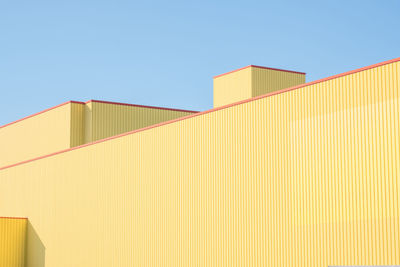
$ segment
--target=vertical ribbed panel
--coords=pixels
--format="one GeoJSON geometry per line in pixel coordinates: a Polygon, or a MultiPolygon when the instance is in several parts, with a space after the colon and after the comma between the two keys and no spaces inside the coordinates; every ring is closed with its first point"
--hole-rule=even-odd
{"type": "Polygon", "coordinates": [[[193,112],[187,111],[182,111],[152,107],[144,107],[132,105],[116,103],[107,103],[90,101],[86,103],[70,101],[9,125],[0,128],[0,167],[2,167],[49,154],[119,134],[188,115],[193,114],[193,112]]]}
{"type": "Polygon", "coordinates": [[[305,83],[305,74],[289,71],[273,69],[257,66],[250,65],[250,66],[228,73],[214,77],[213,81],[214,87],[214,108],[230,104],[265,94],[298,85],[305,83]]]}
{"type": "Polygon", "coordinates": [[[26,224],[27,219],[11,218],[4,218],[0,217],[0,267],[24,267],[25,244],[26,224]]]}
{"type": "Polygon", "coordinates": [[[0,170],[0,214],[27,215],[46,249],[46,266],[70,267],[109,266],[311,266],[346,265],[400,265],[400,62],[395,62],[276,95],[215,111],[10,168],[0,170]]]}
{"type": "Polygon", "coordinates": [[[130,105],[120,105],[112,103],[95,102],[91,102],[92,126],[92,141],[94,141],[130,131],[142,128],[162,122],[193,114],[193,112],[189,112],[157,108],[145,107],[130,105]]]}
{"type": "Polygon", "coordinates": [[[305,74],[289,72],[290,71],[284,71],[267,69],[256,67],[251,67],[252,95],[250,96],[254,97],[269,93],[275,91],[299,85],[305,83],[305,74]]]}
{"type": "Polygon", "coordinates": [[[93,141],[93,102],[88,102],[90,103],[86,103],[84,107],[84,120],[83,118],[84,126],[84,144],[89,143],[93,141]]]}
{"type": "Polygon", "coordinates": [[[80,103],[71,103],[71,109],[70,130],[70,147],[73,147],[81,145],[85,143],[85,110],[86,106],[84,104],[80,103]]]}

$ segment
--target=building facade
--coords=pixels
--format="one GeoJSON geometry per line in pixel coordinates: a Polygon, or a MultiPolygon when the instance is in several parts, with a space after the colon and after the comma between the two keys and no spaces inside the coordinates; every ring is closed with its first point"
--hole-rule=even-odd
{"type": "MultiPolygon", "coordinates": [[[[184,111],[153,120],[143,115],[122,116],[116,103],[96,115],[80,112],[83,122],[73,119],[72,105],[63,130],[53,134],[55,127],[46,122],[24,140],[15,140],[24,126],[9,135],[1,133],[22,121],[0,128],[1,144],[9,143],[11,148],[0,150],[3,164],[0,168],[0,216],[13,217],[0,219],[0,234],[11,241],[0,243],[0,255],[11,255],[5,266],[213,266],[322,266],[345,265],[400,265],[400,58],[304,84],[304,74],[254,66],[214,78],[214,109],[197,113],[184,111]],[[46,149],[29,143],[47,134],[59,139],[62,146],[49,145],[46,149]],[[20,152],[7,156],[13,145],[20,152]],[[284,84],[274,89],[267,84],[284,84]],[[244,71],[243,80],[235,75],[244,71]],[[287,81],[278,83],[287,74],[287,81]],[[132,126],[123,128],[124,123],[132,126]]],[[[43,120],[52,120],[50,113],[42,112],[43,120]]],[[[86,103],[77,108],[86,109],[86,103]]],[[[23,120],[37,119],[39,115],[23,120]]]]}

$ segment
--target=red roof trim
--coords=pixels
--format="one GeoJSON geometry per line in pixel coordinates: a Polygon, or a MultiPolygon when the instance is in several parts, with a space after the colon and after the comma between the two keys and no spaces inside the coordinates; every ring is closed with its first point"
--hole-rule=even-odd
{"type": "Polygon", "coordinates": [[[63,106],[67,104],[72,103],[84,104],[84,102],[72,101],[68,101],[63,103],[62,103],[58,105],[44,110],[33,114],[17,120],[7,124],[0,126],[0,129],[11,125],[24,120],[41,114],[56,108],[63,106]]]}
{"type": "Polygon", "coordinates": [[[299,74],[306,75],[306,73],[302,72],[300,72],[288,70],[281,69],[275,68],[266,67],[254,65],[250,65],[243,67],[229,72],[218,75],[213,77],[213,79],[229,74],[245,69],[252,67],[257,68],[266,69],[270,70],[281,71],[286,72],[299,74]]]}
{"type": "Polygon", "coordinates": [[[198,113],[199,111],[186,110],[160,107],[141,105],[132,104],[124,103],[112,102],[106,101],[94,100],[90,100],[86,102],[74,101],[68,101],[55,106],[44,110],[33,114],[22,118],[7,124],[0,126],[0,129],[30,118],[41,114],[54,109],[58,108],[67,104],[73,103],[80,104],[86,104],[91,102],[104,103],[109,104],[122,105],[147,108],[175,111],[183,112],[198,113]]]}
{"type": "Polygon", "coordinates": [[[22,219],[26,220],[29,218],[19,217],[0,217],[0,219],[22,219]]]}
{"type": "Polygon", "coordinates": [[[90,100],[84,103],[87,103],[85,104],[92,102],[96,103],[100,103],[111,104],[128,106],[137,107],[148,108],[164,110],[174,111],[183,112],[198,113],[199,111],[186,110],[182,109],[169,108],[152,106],[141,105],[135,104],[123,103],[107,101],[95,100],[90,100]]]}
{"type": "Polygon", "coordinates": [[[0,170],[2,170],[26,163],[34,161],[52,156],[74,150],[93,145],[99,143],[129,135],[165,125],[174,123],[179,121],[206,114],[234,106],[264,98],[280,94],[319,83],[341,77],[374,68],[396,62],[400,61],[400,57],[379,63],[340,74],[332,76],[322,79],[300,85],[277,91],[256,97],[244,100],[216,108],[186,116],[176,119],[164,122],[146,127],[103,139],[94,142],[71,148],[60,151],[50,154],[28,160],[2,167],[0,167],[0,170]]]}

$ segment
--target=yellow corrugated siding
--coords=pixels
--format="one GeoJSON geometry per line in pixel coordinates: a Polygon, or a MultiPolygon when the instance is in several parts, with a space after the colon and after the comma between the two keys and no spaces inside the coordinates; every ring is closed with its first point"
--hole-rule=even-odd
{"type": "Polygon", "coordinates": [[[305,74],[296,73],[284,71],[273,70],[254,67],[251,67],[252,93],[252,97],[263,95],[271,92],[276,91],[305,83],[305,74]]]}
{"type": "Polygon", "coordinates": [[[0,218],[0,267],[24,267],[25,251],[26,219],[10,218],[0,218]]]}
{"type": "Polygon", "coordinates": [[[214,107],[218,107],[222,106],[243,100],[248,99],[252,97],[251,87],[251,83],[252,75],[251,68],[246,68],[225,75],[214,78],[213,81],[214,90],[213,93],[214,107]]]}
{"type": "Polygon", "coordinates": [[[93,141],[93,111],[92,113],[93,103],[91,102],[88,103],[87,102],[84,108],[84,138],[83,136],[84,142],[85,144],[93,141]]]}
{"type": "Polygon", "coordinates": [[[277,70],[254,66],[250,66],[245,68],[222,75],[214,78],[214,107],[218,107],[234,103],[236,102],[265,94],[305,83],[305,74],[297,73],[289,71],[277,70]]]}
{"type": "Polygon", "coordinates": [[[46,266],[316,266],[341,265],[389,265],[400,264],[400,87],[400,62],[390,64],[265,98],[260,99],[93,145],[0,171],[0,214],[28,216],[46,249],[46,266]]]}
{"type": "Polygon", "coordinates": [[[85,143],[85,107],[86,105],[79,103],[71,103],[71,110],[70,131],[70,147],[73,147],[81,145],[85,143]]]}
{"type": "Polygon", "coordinates": [[[0,167],[16,163],[22,161],[41,156],[61,150],[66,149],[70,147],[70,125],[71,105],[69,103],[53,109],[2,128],[0,128],[0,167]]]}
{"type": "Polygon", "coordinates": [[[187,112],[164,109],[144,107],[129,105],[121,105],[108,103],[92,102],[91,110],[92,116],[92,141],[94,141],[130,131],[142,128],[162,122],[193,114],[193,112],[187,112]]]}
{"type": "Polygon", "coordinates": [[[158,108],[133,106],[114,103],[91,102],[86,103],[78,102],[71,102],[7,126],[0,128],[0,168],[9,165],[84,144],[115,135],[192,114],[193,112],[178,111],[158,108]]]}

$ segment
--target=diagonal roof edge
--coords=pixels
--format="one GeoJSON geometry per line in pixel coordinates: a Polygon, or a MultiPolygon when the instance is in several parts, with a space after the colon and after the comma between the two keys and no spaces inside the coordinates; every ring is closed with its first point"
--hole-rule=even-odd
{"type": "Polygon", "coordinates": [[[394,59],[371,65],[354,70],[335,75],[325,78],[311,82],[288,88],[273,92],[267,94],[244,100],[234,103],[212,109],[168,121],[146,127],[117,135],[82,145],[67,149],[59,151],[49,154],[23,161],[10,165],[0,167],[0,171],[6,169],[41,159],[53,156],[59,154],[71,151],[99,143],[129,135],[165,125],[174,123],[179,121],[206,114],[238,105],[264,98],[280,94],[302,88],[315,84],[341,77],[382,66],[392,63],[400,61],[400,57],[394,59]]]}
{"type": "Polygon", "coordinates": [[[5,124],[1,126],[0,125],[0,129],[4,128],[11,125],[19,122],[30,118],[41,114],[46,112],[57,108],[63,106],[67,104],[74,103],[81,104],[85,104],[84,102],[74,101],[68,101],[63,103],[62,103],[58,105],[51,107],[41,111],[27,116],[12,122],[5,124]]]}
{"type": "Polygon", "coordinates": [[[200,111],[185,110],[183,109],[167,108],[154,106],[142,105],[125,103],[115,102],[96,100],[89,100],[85,102],[75,101],[71,100],[52,107],[46,109],[41,111],[27,116],[12,122],[0,126],[0,129],[4,128],[11,125],[22,121],[36,116],[49,111],[71,103],[80,104],[87,104],[91,102],[97,103],[101,103],[119,105],[147,108],[174,111],[185,112],[196,113],[200,111]]]}
{"type": "Polygon", "coordinates": [[[183,112],[194,113],[198,113],[199,111],[188,110],[182,109],[170,108],[154,106],[143,105],[135,104],[124,103],[107,101],[99,100],[90,100],[84,103],[86,104],[91,102],[96,103],[110,104],[119,105],[128,106],[146,108],[156,109],[174,111],[183,112]]]}

